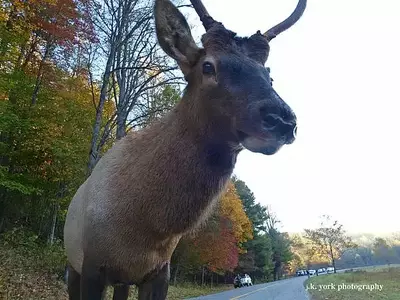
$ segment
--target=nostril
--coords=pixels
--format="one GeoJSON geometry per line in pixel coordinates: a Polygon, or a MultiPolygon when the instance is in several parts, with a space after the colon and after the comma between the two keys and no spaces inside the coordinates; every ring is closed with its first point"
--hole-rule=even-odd
{"type": "Polygon", "coordinates": [[[282,120],[277,116],[272,114],[268,114],[270,115],[263,116],[263,119],[266,124],[268,127],[272,127],[276,126],[281,123],[282,123],[282,120]]]}

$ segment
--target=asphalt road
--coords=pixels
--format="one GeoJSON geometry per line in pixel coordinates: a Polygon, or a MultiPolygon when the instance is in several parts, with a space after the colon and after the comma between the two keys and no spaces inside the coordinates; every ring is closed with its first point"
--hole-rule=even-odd
{"type": "Polygon", "coordinates": [[[263,284],[240,288],[216,294],[193,298],[189,300],[234,300],[238,299],[242,300],[308,300],[310,299],[304,287],[304,281],[309,277],[305,276],[302,276],[289,279],[263,284]]]}

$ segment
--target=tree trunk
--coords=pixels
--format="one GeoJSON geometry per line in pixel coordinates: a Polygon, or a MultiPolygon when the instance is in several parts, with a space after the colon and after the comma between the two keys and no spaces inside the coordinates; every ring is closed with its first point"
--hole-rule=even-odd
{"type": "Polygon", "coordinates": [[[333,252],[332,244],[329,244],[331,260],[332,261],[332,265],[334,269],[334,273],[336,273],[336,267],[335,260],[333,252]]]}
{"type": "Polygon", "coordinates": [[[48,56],[50,51],[51,46],[51,42],[48,42],[46,46],[45,52],[43,57],[40,63],[38,73],[36,79],[35,87],[34,90],[31,101],[31,106],[33,106],[36,104],[37,98],[42,80],[43,69],[48,56]]]}
{"type": "Polygon", "coordinates": [[[205,282],[204,283],[205,275],[205,268],[203,265],[202,269],[202,273],[201,286],[204,286],[205,282]]]}
{"type": "Polygon", "coordinates": [[[63,198],[65,194],[65,190],[66,186],[64,183],[59,183],[59,189],[57,195],[56,201],[54,204],[54,208],[52,222],[50,234],[48,240],[48,242],[51,246],[54,242],[55,236],[55,231],[57,223],[57,218],[60,206],[60,202],[59,200],[63,198]]]}
{"type": "MultiPolygon", "coordinates": [[[[29,46],[29,49],[25,56],[23,62],[17,63],[16,68],[17,68],[24,71],[26,70],[27,66],[31,61],[34,54],[35,53],[38,41],[37,42],[37,37],[35,36],[33,41],[29,44],[29,40],[26,45],[22,46],[22,47],[26,48],[28,44],[29,46]]],[[[25,51],[21,50],[21,55],[24,54],[25,51]]]]}
{"type": "Polygon", "coordinates": [[[10,203],[9,199],[10,195],[4,188],[1,188],[0,191],[0,233],[1,233],[7,229],[7,222],[8,224],[7,215],[8,205],[6,204],[10,203]]]}
{"type": "Polygon", "coordinates": [[[176,286],[177,282],[177,277],[179,270],[179,263],[177,263],[174,273],[173,278],[173,285],[176,286]]]}
{"type": "Polygon", "coordinates": [[[112,46],[109,54],[104,73],[103,78],[99,102],[96,108],[96,113],[95,122],[93,126],[92,134],[91,145],[89,156],[88,171],[88,176],[90,175],[99,159],[99,153],[100,149],[98,147],[98,141],[100,133],[101,128],[102,116],[105,103],[107,97],[109,82],[111,67],[112,67],[115,53],[115,46],[112,46]]]}
{"type": "Polygon", "coordinates": [[[126,135],[126,125],[125,127],[126,122],[126,118],[123,112],[117,114],[117,129],[116,136],[117,140],[118,140],[122,138],[126,135]]]}
{"type": "MultiPolygon", "coordinates": [[[[121,70],[116,72],[116,81],[113,81],[113,90],[118,83],[118,103],[116,98],[115,100],[117,105],[117,113],[116,120],[117,130],[116,135],[117,141],[126,135],[126,123],[127,113],[129,101],[127,98],[126,81],[126,75],[127,75],[125,70],[121,70]]],[[[124,45],[124,47],[120,47],[116,54],[116,59],[117,67],[123,67],[126,62],[127,49],[126,46],[128,45],[124,45]],[[121,60],[121,55],[122,57],[122,63],[121,60]]],[[[117,94],[116,92],[113,93],[117,94]]]]}
{"type": "Polygon", "coordinates": [[[336,273],[336,263],[334,258],[332,258],[332,265],[334,269],[334,273],[336,273]]]}
{"type": "Polygon", "coordinates": [[[5,224],[5,215],[3,215],[2,217],[1,215],[0,222],[0,233],[2,233],[4,224],[5,224]]]}
{"type": "Polygon", "coordinates": [[[48,239],[48,243],[53,246],[55,234],[55,230],[57,222],[57,218],[59,207],[59,205],[58,200],[54,205],[53,217],[52,222],[51,231],[48,239]]]}

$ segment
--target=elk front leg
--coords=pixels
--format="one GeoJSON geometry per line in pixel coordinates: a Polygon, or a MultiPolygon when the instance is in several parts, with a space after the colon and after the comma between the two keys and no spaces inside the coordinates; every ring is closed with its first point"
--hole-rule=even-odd
{"type": "Polygon", "coordinates": [[[127,300],[129,295],[129,285],[128,285],[122,284],[124,285],[118,285],[114,286],[113,300],[127,300]]]}
{"type": "Polygon", "coordinates": [[[159,272],[151,276],[143,283],[139,285],[139,295],[138,300],[166,300],[169,285],[170,271],[170,266],[167,262],[159,272]]]}
{"type": "Polygon", "coordinates": [[[80,275],[68,262],[67,266],[68,276],[67,282],[68,288],[69,300],[80,300],[80,275]]]}
{"type": "Polygon", "coordinates": [[[84,257],[83,261],[81,277],[81,286],[80,284],[81,292],[81,300],[102,300],[104,295],[106,291],[106,283],[104,270],[103,270],[93,261],[89,259],[84,257]]]}

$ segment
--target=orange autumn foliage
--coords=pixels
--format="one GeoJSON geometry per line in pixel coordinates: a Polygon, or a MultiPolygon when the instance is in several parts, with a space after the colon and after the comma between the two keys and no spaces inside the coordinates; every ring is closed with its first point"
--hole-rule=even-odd
{"type": "Polygon", "coordinates": [[[213,272],[222,273],[226,271],[233,271],[238,264],[239,254],[239,249],[237,242],[229,225],[230,221],[222,216],[212,219],[206,229],[202,231],[200,235],[192,241],[193,243],[194,249],[197,249],[199,258],[203,265],[207,266],[208,269],[213,272]]]}
{"type": "Polygon", "coordinates": [[[221,198],[219,204],[219,208],[215,215],[211,217],[206,226],[191,242],[200,260],[202,265],[206,265],[209,270],[219,273],[226,271],[233,271],[238,265],[239,254],[245,252],[242,246],[245,242],[253,238],[252,224],[246,214],[242,203],[232,182],[230,182],[225,193],[221,198]]]}

